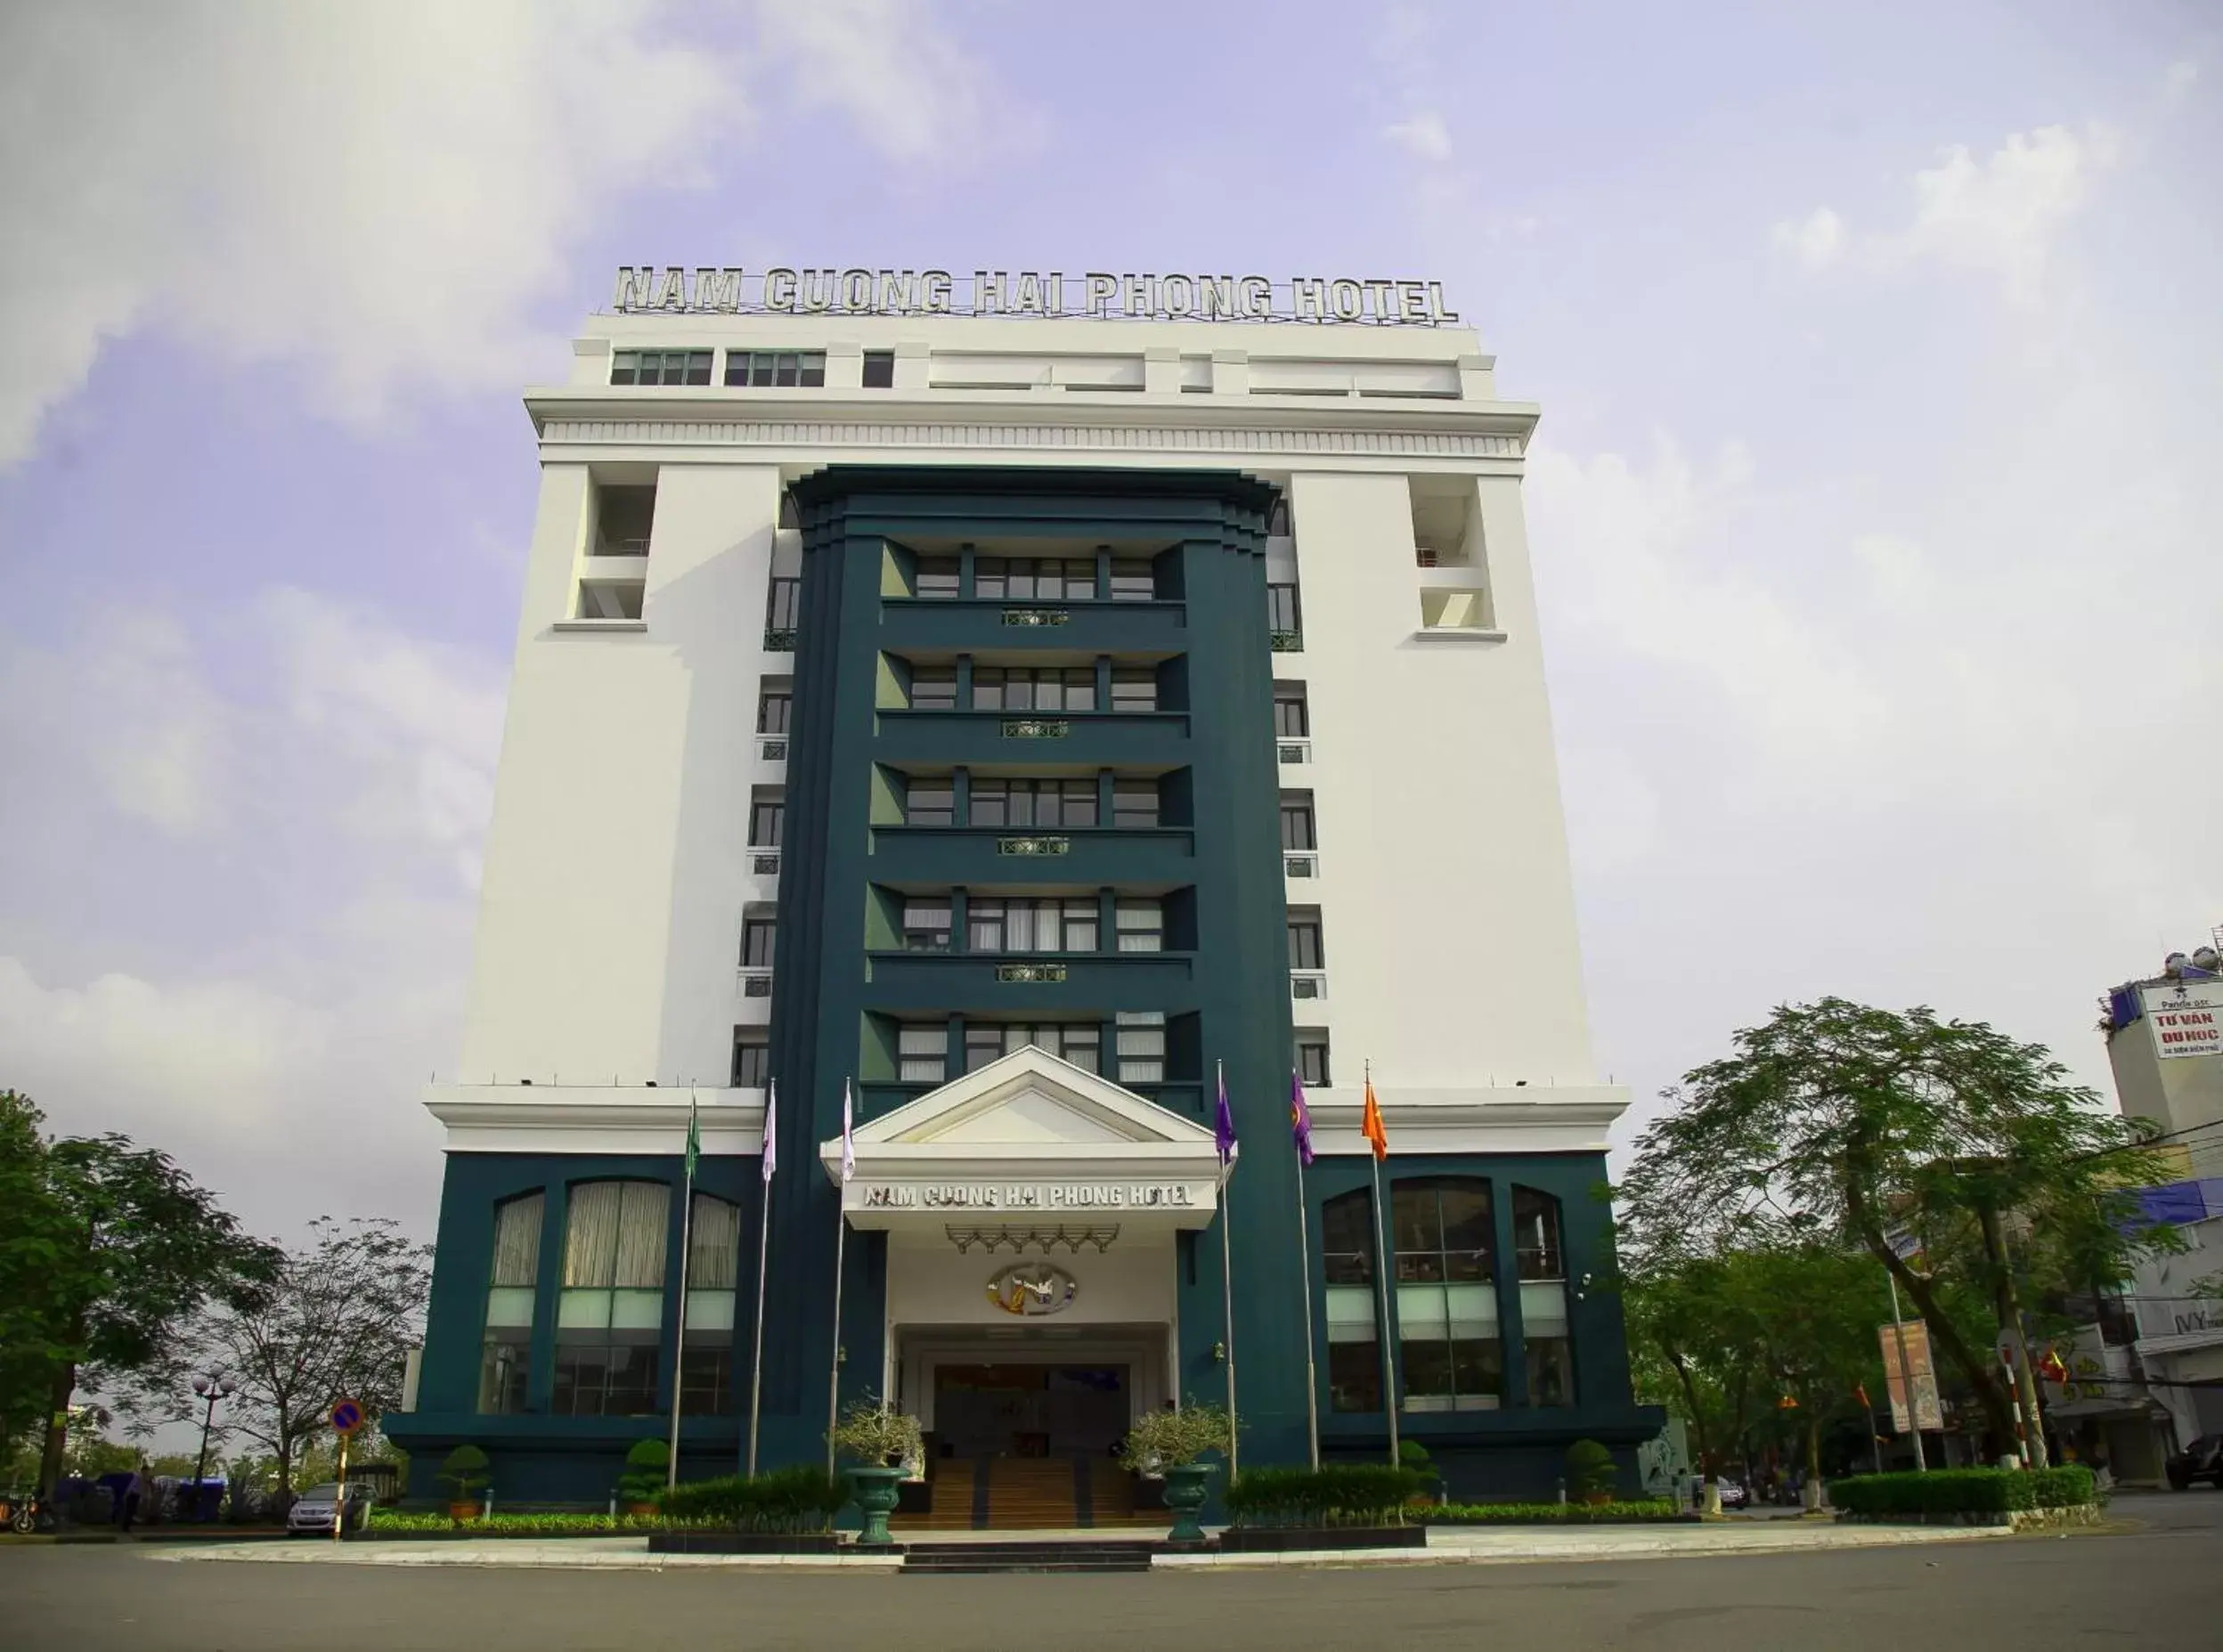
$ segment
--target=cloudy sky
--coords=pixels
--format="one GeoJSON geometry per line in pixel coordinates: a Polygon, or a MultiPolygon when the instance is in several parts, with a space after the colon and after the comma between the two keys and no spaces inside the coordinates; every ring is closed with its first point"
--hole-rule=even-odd
{"type": "Polygon", "coordinates": [[[1014,0],[374,6],[27,0],[0,18],[0,1080],[31,1091],[60,1129],[119,1128],[168,1148],[265,1232],[327,1210],[431,1217],[440,1167],[416,1092],[453,1054],[534,474],[520,387],[563,376],[568,334],[623,262],[1127,269],[1346,269],[1437,277],[1498,356],[1503,391],[1545,406],[1528,487],[1600,1062],[1651,1108],[1658,1089],[1778,1003],[1828,992],[1992,1020],[2104,1082],[2094,996],[2223,923],[2223,558],[2216,554],[2223,427],[2223,20],[2206,4],[1576,5],[1130,3],[1087,14],[1014,0]]]}

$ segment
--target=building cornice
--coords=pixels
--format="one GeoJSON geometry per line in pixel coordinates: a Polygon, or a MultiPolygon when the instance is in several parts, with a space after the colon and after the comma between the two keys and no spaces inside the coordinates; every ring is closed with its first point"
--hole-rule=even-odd
{"type": "MultiPolygon", "coordinates": [[[[1392,1156],[1540,1152],[1601,1152],[1607,1150],[1609,1127],[1625,1111],[1632,1098],[1624,1086],[1387,1090],[1377,1086],[1377,1095],[1392,1156]]],[[[1307,1092],[1316,1152],[1332,1156],[1366,1153],[1372,1150],[1360,1131],[1364,1105],[1363,1090],[1322,1088],[1307,1092]]]]}
{"type": "Polygon", "coordinates": [[[691,1112],[699,1119],[702,1151],[707,1154],[754,1156],[761,1150],[764,1093],[754,1089],[585,1086],[453,1085],[431,1086],[425,1095],[425,1107],[446,1129],[445,1152],[679,1154],[683,1152],[691,1112]]]}

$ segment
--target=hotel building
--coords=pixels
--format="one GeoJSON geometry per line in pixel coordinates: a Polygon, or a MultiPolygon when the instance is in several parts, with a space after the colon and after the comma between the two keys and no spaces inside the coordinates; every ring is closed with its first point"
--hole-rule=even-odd
{"type": "Polygon", "coordinates": [[[1137,1410],[1236,1394],[1245,1464],[1307,1460],[1308,1368],[1324,1457],[1380,1461],[1391,1428],[1426,1445],[1455,1497],[1551,1496],[1572,1441],[1606,1442],[1628,1476],[1659,1413],[1633,1404],[1603,1200],[1607,1129],[1627,1102],[1593,1067],[1520,491],[1535,406],[1499,397],[1494,361],[1460,325],[794,311],[598,313],[574,340],[569,381],[527,392],[541,468],[460,1067],[426,1098],[447,1138],[433,1306],[407,1409],[385,1420],[427,1498],[442,1454],[466,1440],[487,1450],[501,1501],[603,1505],[632,1441],[666,1434],[678,1387],[683,1478],[737,1471],[756,1393],[760,1465],[821,1460],[837,1346],[840,1397],[891,1396],[925,1428],[928,1478],[908,1501],[942,1524],[1071,1524],[1118,1516],[1134,1490],[1109,1453],[1137,1410]],[[1388,1135],[1380,1253],[1360,1106],[1369,1067],[1388,1135]],[[1308,1094],[1319,1156],[1299,1184],[1288,1106],[1293,1070],[1308,1094]],[[1223,1186],[1211,1123],[1222,1073],[1242,1150],[1223,1186]],[[855,1098],[854,1176],[840,1179],[843,1088],[855,1098]],[[682,1152],[692,1112],[703,1152],[684,1213],[682,1152]],[[769,1086],[777,1082],[773,1176],[759,1175],[769,1086]],[[765,1235],[761,1389],[753,1383],[761,1235],[765,1235]],[[847,1224],[835,1334],[836,1224],[847,1224]]]}

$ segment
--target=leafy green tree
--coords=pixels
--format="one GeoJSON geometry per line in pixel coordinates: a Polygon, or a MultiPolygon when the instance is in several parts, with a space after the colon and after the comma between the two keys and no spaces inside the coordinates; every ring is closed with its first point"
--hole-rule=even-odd
{"type": "Polygon", "coordinates": [[[1758,1330],[1762,1306],[1748,1298],[1749,1282],[1718,1254],[1708,1254],[1677,1229],[1647,1226],[1634,1216],[1623,1223],[1619,1248],[1624,1314],[1641,1392],[1684,1418],[1704,1485],[1708,1512],[1718,1512],[1721,1470],[1747,1434],[1764,1390],[1764,1362],[1758,1330]]]}
{"type": "Polygon", "coordinates": [[[28,1393],[38,1389],[46,1428],[38,1484],[51,1489],[63,1470],[68,1433],[64,1421],[76,1391],[158,1368],[169,1355],[178,1322],[212,1298],[243,1298],[274,1271],[278,1252],[245,1235],[233,1217],[166,1156],[117,1135],[45,1140],[39,1135],[43,1119],[27,1097],[0,1092],[0,1314],[7,1315],[0,1379],[8,1417],[20,1420],[28,1393]]]}
{"type": "Polygon", "coordinates": [[[1981,1288],[2003,1326],[2013,1322],[2015,1265],[2076,1269],[2089,1285],[2126,1277],[2138,1255],[2180,1245],[2170,1229],[2141,1222],[2132,1188],[2167,1178],[2165,1160],[2040,1046],[2016,1043],[1983,1024],[1940,1020],[1926,1007],[1897,1013],[1833,998],[1779,1009],[1765,1025],[1736,1033],[1734,1054],[1687,1073],[1674,1111],[1647,1130],[1624,1192],[1634,1203],[1712,1225],[1800,1216],[1890,1272],[2003,1442],[2015,1436],[2015,1402],[1988,1347],[1978,1347],[1947,1299],[1947,1281],[1981,1288]],[[2046,1241],[2010,1261],[2001,1242],[2007,1216],[2046,1241]],[[1890,1241],[1902,1229],[1924,1239],[1930,1269],[1912,1267],[1890,1241]]]}
{"type": "Polygon", "coordinates": [[[307,1241],[282,1257],[267,1284],[248,1298],[213,1305],[188,1322],[180,1342],[180,1356],[134,1397],[136,1414],[183,1420],[198,1418],[200,1403],[187,1386],[191,1371],[218,1369],[232,1375],[238,1386],[216,1427],[219,1437],[240,1436],[273,1453],[281,1497],[306,1473],[304,1453],[330,1438],[329,1412],[337,1398],[351,1396],[371,1420],[399,1405],[406,1352],[422,1322],[430,1283],[431,1248],[406,1238],[394,1222],[384,1218],[320,1219],[311,1224],[307,1241]]]}

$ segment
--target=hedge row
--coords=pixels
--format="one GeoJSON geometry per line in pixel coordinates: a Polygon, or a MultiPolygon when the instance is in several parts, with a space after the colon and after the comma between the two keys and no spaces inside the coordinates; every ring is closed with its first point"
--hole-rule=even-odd
{"type": "Polygon", "coordinates": [[[850,1496],[846,1484],[818,1468],[801,1464],[749,1478],[737,1476],[684,1483],[660,1493],[656,1500],[660,1512],[672,1520],[702,1522],[753,1533],[791,1534],[826,1531],[850,1496]]]}
{"type": "Polygon", "coordinates": [[[2097,1493],[2093,1470],[2080,1464],[2036,1470],[2014,1470],[1985,1468],[1945,1469],[1861,1476],[1829,1482],[1829,1502],[1840,1511],[1863,1515],[1988,1513],[2077,1506],[2097,1501],[2097,1493]]]}
{"type": "Polygon", "coordinates": [[[587,1533],[637,1534],[672,1529],[676,1526],[704,1525],[708,1522],[680,1520],[660,1515],[639,1515],[582,1512],[498,1513],[457,1524],[446,1513],[374,1509],[367,1519],[369,1534],[460,1531],[493,1536],[522,1536],[587,1533]]]}
{"type": "Polygon", "coordinates": [[[1665,1500],[1634,1501],[1614,1501],[1594,1504],[1579,1502],[1454,1504],[1428,1509],[1421,1517],[1429,1525],[1572,1525],[1665,1522],[1684,1518],[1675,1503],[1665,1500]]]}
{"type": "Polygon", "coordinates": [[[1224,1493],[1224,1505],[1235,1526],[1255,1528],[1317,1528],[1333,1526],[1381,1526],[1404,1524],[1407,1504],[1432,1485],[1434,1476],[1416,1468],[1343,1463],[1314,1470],[1285,1468],[1248,1469],[1235,1478],[1224,1493]]]}

